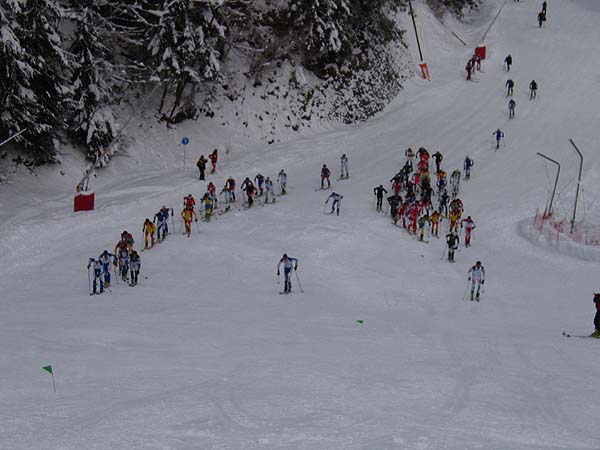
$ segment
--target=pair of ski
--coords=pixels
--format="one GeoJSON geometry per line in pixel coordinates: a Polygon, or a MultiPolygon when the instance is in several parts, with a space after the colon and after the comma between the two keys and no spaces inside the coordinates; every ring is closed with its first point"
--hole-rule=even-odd
{"type": "Polygon", "coordinates": [[[573,337],[582,338],[591,338],[600,339],[600,337],[595,336],[594,334],[588,335],[578,335],[570,334],[565,331],[563,331],[562,335],[565,337],[569,338],[573,337]]]}

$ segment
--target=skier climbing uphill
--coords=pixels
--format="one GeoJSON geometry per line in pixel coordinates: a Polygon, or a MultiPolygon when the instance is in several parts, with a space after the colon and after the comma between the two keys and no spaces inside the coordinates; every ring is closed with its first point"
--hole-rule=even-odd
{"type": "Polygon", "coordinates": [[[330,177],[331,173],[330,171],[324,163],[321,172],[321,189],[325,189],[325,181],[327,181],[327,188],[331,188],[330,177]]]}
{"type": "Polygon", "coordinates": [[[476,226],[475,222],[472,220],[471,216],[469,216],[465,219],[461,220],[460,225],[462,229],[464,226],[465,232],[465,247],[470,247],[471,235],[476,226]]]}
{"type": "Polygon", "coordinates": [[[181,216],[184,222],[185,228],[185,233],[183,234],[187,234],[188,238],[190,237],[191,233],[191,226],[192,220],[198,221],[198,218],[196,212],[191,208],[185,207],[181,212],[181,216]]]}
{"type": "Polygon", "coordinates": [[[475,294],[475,300],[479,303],[480,296],[480,292],[484,284],[485,278],[485,270],[481,263],[481,261],[477,261],[475,265],[469,269],[468,273],[469,277],[468,279],[471,283],[470,298],[473,302],[475,294]]]}
{"type": "Polygon", "coordinates": [[[594,301],[596,309],[594,320],[595,331],[593,332],[591,336],[593,337],[600,338],[600,293],[596,293],[595,292],[593,301],[594,301]]]}
{"type": "Polygon", "coordinates": [[[446,241],[448,248],[448,261],[451,262],[455,262],[454,258],[454,254],[458,247],[459,242],[459,238],[458,234],[453,231],[449,231],[451,232],[446,235],[446,241]]]}
{"type": "Polygon", "coordinates": [[[297,271],[298,265],[298,259],[290,257],[284,253],[281,259],[278,264],[277,269],[277,276],[280,277],[280,268],[283,264],[284,270],[284,289],[283,293],[287,294],[291,292],[291,272],[292,268],[297,271]]]}
{"type": "Polygon", "coordinates": [[[343,196],[334,192],[332,192],[325,202],[326,206],[331,199],[332,201],[331,209],[330,213],[333,214],[337,206],[337,216],[339,216],[341,201],[342,198],[343,200],[343,196]]]}
{"type": "Polygon", "coordinates": [[[376,206],[376,210],[379,212],[383,211],[382,210],[382,205],[384,194],[385,193],[386,194],[389,192],[382,186],[384,185],[380,185],[379,187],[374,188],[374,194],[376,197],[377,202],[376,206]]]}
{"type": "Polygon", "coordinates": [[[102,294],[104,291],[104,284],[102,278],[102,272],[103,268],[101,260],[93,258],[89,258],[89,261],[87,266],[88,272],[91,266],[93,267],[93,290],[90,295],[98,294],[102,294]]]}

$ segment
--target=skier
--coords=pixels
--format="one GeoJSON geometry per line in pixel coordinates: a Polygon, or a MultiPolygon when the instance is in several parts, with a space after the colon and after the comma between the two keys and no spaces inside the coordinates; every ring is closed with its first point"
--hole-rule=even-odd
{"type": "Polygon", "coordinates": [[[514,86],[514,82],[512,79],[508,79],[505,85],[507,88],[507,97],[512,96],[513,94],[514,86]]]}
{"type": "Polygon", "coordinates": [[[123,281],[127,281],[129,265],[130,253],[130,249],[126,245],[122,245],[116,253],[118,261],[119,273],[123,281]]]}
{"type": "Polygon", "coordinates": [[[204,221],[206,222],[210,222],[210,221],[214,207],[214,203],[215,203],[213,198],[208,191],[203,197],[201,201],[204,205],[205,214],[204,221]]]}
{"type": "Polygon", "coordinates": [[[386,194],[389,192],[381,185],[378,187],[374,188],[374,195],[376,195],[377,202],[376,209],[378,212],[382,212],[382,204],[384,193],[386,194]]]}
{"type": "Polygon", "coordinates": [[[296,271],[298,267],[298,259],[296,258],[288,257],[288,255],[284,253],[281,259],[278,264],[277,269],[277,276],[280,277],[280,268],[283,263],[284,270],[284,289],[283,293],[287,294],[291,292],[291,273],[292,267],[296,271]]]}
{"type": "Polygon", "coordinates": [[[451,189],[451,193],[453,198],[457,196],[460,190],[460,187],[461,173],[457,168],[456,170],[452,172],[450,182],[451,189]]]}
{"type": "Polygon", "coordinates": [[[198,220],[197,215],[193,208],[191,208],[185,207],[181,212],[181,216],[184,222],[185,228],[185,230],[184,234],[187,234],[188,238],[191,236],[191,223],[194,218],[196,224],[198,220]]]}
{"type": "Polygon", "coordinates": [[[341,157],[341,174],[340,179],[345,179],[349,178],[348,165],[348,159],[345,153],[341,157]]]}
{"type": "Polygon", "coordinates": [[[448,248],[448,261],[451,262],[455,262],[454,257],[455,250],[458,249],[459,239],[459,238],[458,234],[453,231],[449,231],[451,232],[446,235],[446,241],[448,248]]]}
{"type": "Polygon", "coordinates": [[[205,155],[201,155],[196,164],[198,168],[200,173],[199,176],[199,180],[205,180],[205,173],[207,161],[204,156],[205,155]]]}
{"type": "Polygon", "coordinates": [[[477,261],[475,265],[469,269],[468,274],[468,281],[471,281],[471,285],[470,298],[473,302],[475,294],[475,299],[479,303],[480,295],[480,291],[482,291],[485,279],[485,270],[480,261],[477,261]],[[475,289],[477,286],[476,293],[475,293],[475,289]]]}
{"type": "Polygon", "coordinates": [[[154,221],[157,225],[157,238],[159,242],[165,239],[169,232],[168,225],[168,221],[169,217],[174,215],[173,209],[167,207],[163,205],[159,211],[154,217],[154,221]],[[161,236],[161,230],[162,232],[162,239],[161,236]]]}
{"type": "Polygon", "coordinates": [[[148,218],[144,222],[143,226],[144,240],[144,249],[148,249],[148,242],[150,236],[151,243],[151,247],[153,247],[155,243],[155,237],[156,227],[154,223],[148,218]]]}
{"type": "Polygon", "coordinates": [[[417,156],[419,157],[419,161],[423,161],[428,163],[429,161],[430,156],[429,153],[426,148],[422,147],[420,147],[417,152],[417,156]]]}
{"type": "Polygon", "coordinates": [[[99,259],[89,258],[87,267],[88,271],[93,264],[93,271],[94,275],[93,284],[93,290],[90,295],[98,294],[102,294],[104,291],[104,284],[102,280],[102,274],[103,268],[102,263],[99,259]],[[99,292],[97,289],[99,286],[99,292]]]}
{"type": "Polygon", "coordinates": [[[340,207],[343,196],[334,192],[332,192],[327,199],[325,203],[326,206],[331,198],[332,202],[330,214],[333,214],[337,206],[337,216],[339,216],[340,207]]]}
{"type": "Polygon", "coordinates": [[[449,216],[449,231],[452,232],[458,232],[458,227],[461,215],[462,215],[462,211],[460,210],[451,210],[449,216]]]}
{"type": "Polygon", "coordinates": [[[121,242],[122,242],[127,245],[127,246],[130,250],[133,248],[134,242],[133,236],[125,230],[121,235],[121,242]]]}
{"type": "Polygon", "coordinates": [[[469,60],[466,65],[465,69],[467,73],[467,80],[471,80],[472,78],[472,73],[473,69],[472,60],[469,60]]]}
{"type": "Polygon", "coordinates": [[[440,196],[438,198],[438,209],[441,215],[447,216],[448,214],[448,205],[450,198],[450,197],[447,192],[447,190],[444,190],[440,196]]]}
{"type": "Polygon", "coordinates": [[[220,201],[221,209],[220,213],[222,214],[228,212],[230,209],[230,203],[232,200],[231,193],[228,188],[228,183],[226,183],[226,184],[220,193],[220,201]]]}
{"type": "Polygon", "coordinates": [[[406,163],[410,163],[411,167],[411,171],[412,169],[412,161],[415,156],[415,154],[413,150],[410,147],[406,149],[405,152],[406,163]]]}
{"type": "Polygon", "coordinates": [[[465,247],[470,247],[471,236],[472,232],[476,227],[476,223],[472,220],[471,216],[467,216],[467,218],[466,219],[462,219],[460,223],[461,229],[462,229],[464,225],[465,233],[465,247]]]}
{"type": "Polygon", "coordinates": [[[330,179],[330,171],[324,163],[321,172],[321,189],[325,189],[324,185],[324,181],[327,180],[327,184],[328,184],[327,188],[331,188],[330,179]]]}
{"type": "Polygon", "coordinates": [[[515,114],[515,108],[516,104],[515,100],[511,98],[511,99],[508,104],[509,112],[509,119],[513,119],[515,114]]]}
{"type": "Polygon", "coordinates": [[[264,177],[262,174],[258,173],[255,177],[254,180],[257,186],[259,191],[258,195],[259,197],[263,195],[264,189],[263,191],[264,177]]]}
{"type": "Polygon", "coordinates": [[[207,187],[207,191],[209,195],[214,199],[212,200],[216,200],[216,187],[213,183],[212,181],[208,183],[207,187]]]}
{"type": "Polygon", "coordinates": [[[420,213],[420,208],[417,203],[413,203],[411,207],[409,208],[407,212],[409,223],[407,231],[410,235],[412,229],[412,234],[417,235],[417,224],[420,213]]]}
{"type": "Polygon", "coordinates": [[[539,27],[542,27],[544,21],[545,22],[546,20],[546,16],[544,12],[542,11],[541,10],[538,14],[537,19],[538,19],[539,27]]]}
{"type": "Polygon", "coordinates": [[[433,211],[431,215],[430,216],[430,224],[431,222],[430,234],[436,237],[437,239],[439,236],[439,224],[441,220],[441,215],[439,211],[433,211]]]}
{"type": "Polygon", "coordinates": [[[501,139],[504,138],[504,134],[501,129],[497,129],[493,134],[495,136],[496,142],[496,149],[499,149],[501,139]]]}
{"type": "Polygon", "coordinates": [[[504,61],[505,65],[506,63],[507,71],[510,71],[510,66],[511,66],[513,62],[512,57],[510,54],[508,54],[504,61]]]}
{"type": "Polygon", "coordinates": [[[593,300],[595,304],[596,310],[594,321],[595,330],[592,334],[591,336],[593,337],[600,338],[600,293],[595,293],[594,296],[593,300]]]}
{"type": "Polygon", "coordinates": [[[530,90],[530,100],[536,98],[538,85],[537,86],[537,82],[534,80],[532,80],[529,86],[530,90]]]}
{"type": "Polygon", "coordinates": [[[235,202],[236,201],[235,194],[235,188],[236,184],[235,180],[231,177],[229,177],[226,182],[225,186],[229,192],[231,202],[235,202]]]}
{"type": "Polygon", "coordinates": [[[269,176],[265,180],[265,198],[264,203],[269,203],[270,200],[273,203],[275,203],[275,199],[273,187],[273,183],[269,176]]]}
{"type": "Polygon", "coordinates": [[[193,194],[188,194],[185,198],[184,196],[183,204],[184,208],[189,208],[193,210],[196,204],[195,199],[192,195],[193,194]]]}
{"type": "Polygon", "coordinates": [[[468,156],[467,155],[464,161],[465,179],[466,180],[470,180],[471,170],[474,164],[474,161],[468,156]]]}
{"type": "Polygon", "coordinates": [[[428,223],[431,224],[431,220],[428,214],[426,212],[425,214],[421,216],[418,220],[419,234],[419,239],[420,241],[424,241],[424,235],[425,227],[428,223]]]}
{"type": "Polygon", "coordinates": [[[241,187],[242,190],[245,191],[247,200],[247,207],[249,208],[253,206],[253,199],[256,189],[254,185],[251,180],[247,177],[246,178],[242,184],[241,187]]]}
{"type": "Polygon", "coordinates": [[[287,176],[286,172],[282,169],[281,169],[278,175],[278,181],[280,188],[281,192],[281,196],[286,194],[287,180],[287,176]]]}
{"type": "Polygon", "coordinates": [[[387,200],[390,206],[390,213],[392,220],[395,225],[397,224],[398,216],[398,210],[399,208],[402,203],[402,198],[398,195],[393,195],[389,197],[388,196],[387,200]]]}
{"type": "Polygon", "coordinates": [[[441,163],[443,159],[443,155],[438,151],[431,156],[433,156],[436,166],[436,173],[440,172],[441,170],[441,163]]]}
{"type": "Polygon", "coordinates": [[[443,174],[443,176],[439,176],[436,185],[438,189],[438,195],[440,195],[446,189],[447,185],[446,175],[445,172],[441,171],[443,174]]]}
{"type": "Polygon", "coordinates": [[[214,149],[212,153],[209,156],[209,158],[211,162],[211,174],[217,173],[216,172],[217,168],[218,156],[218,150],[216,149],[214,149]]]}
{"type": "Polygon", "coordinates": [[[98,259],[102,264],[102,272],[104,276],[104,286],[108,288],[111,283],[111,276],[110,271],[111,261],[114,266],[118,265],[117,264],[116,258],[115,254],[110,253],[105,249],[98,259]]]}
{"type": "Polygon", "coordinates": [[[141,267],[141,260],[139,254],[135,250],[131,253],[130,262],[130,267],[131,279],[130,286],[135,286],[138,282],[138,278],[141,267]]]}

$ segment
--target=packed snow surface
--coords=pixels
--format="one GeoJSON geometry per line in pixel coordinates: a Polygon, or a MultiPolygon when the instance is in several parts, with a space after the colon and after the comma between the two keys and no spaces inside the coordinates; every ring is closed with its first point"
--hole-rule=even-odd
{"type": "MultiPolygon", "coordinates": [[[[538,29],[536,18],[540,1],[508,2],[487,38],[488,56],[476,82],[465,82],[464,67],[473,50],[458,41],[419,5],[418,16],[432,81],[414,80],[386,111],[368,123],[305,137],[284,145],[259,147],[221,156],[221,173],[211,179],[221,188],[226,177],[275,176],[282,167],[288,172],[290,189],[275,205],[230,212],[194,229],[191,239],[176,233],[155,248],[142,254],[142,279],[137,287],[113,284],[111,293],[89,297],[86,260],[112,248],[123,230],[133,231],[139,246],[142,223],[164,204],[180,211],[183,194],[203,194],[206,184],[197,180],[190,153],[186,170],[134,170],[135,164],[118,166],[118,159],[94,181],[98,207],[95,212],[72,214],[70,192],[48,187],[49,174],[1,188],[0,277],[0,446],[3,450],[216,449],[388,450],[395,449],[571,450],[600,449],[598,418],[600,348],[598,340],[562,337],[562,330],[584,335],[592,332],[592,293],[598,290],[598,265],[532,244],[520,234],[520,223],[546,204],[549,180],[538,151],[563,162],[562,188],[572,196],[578,160],[567,140],[572,137],[585,154],[584,184],[592,197],[599,171],[598,136],[600,9],[596,0],[549,1],[547,22],[538,29]],[[388,181],[404,164],[403,150],[409,146],[442,151],[448,174],[469,154],[475,161],[472,180],[463,183],[462,201],[477,224],[471,249],[462,246],[454,265],[442,259],[443,239],[420,244],[375,210],[373,188],[388,181]],[[278,295],[276,264],[284,251],[298,258],[303,294],[294,278],[292,295],[278,295]],[[323,162],[334,171],[333,189],[344,196],[340,217],[323,213],[327,191],[316,191],[323,162]],[[481,259],[488,273],[481,303],[465,300],[467,269],[481,259]],[[515,80],[516,118],[508,122],[504,84],[509,76],[515,80]],[[342,152],[350,157],[350,180],[335,181],[342,152]],[[499,127],[505,132],[507,145],[493,151],[492,132],[499,127]],[[540,86],[537,99],[529,102],[527,85],[534,78],[540,86]],[[510,51],[515,61],[509,75],[503,68],[503,59],[510,51]],[[53,365],[57,392],[42,366],[53,365]]],[[[502,2],[487,2],[478,19],[472,15],[466,28],[450,24],[474,45],[502,2]]]]}

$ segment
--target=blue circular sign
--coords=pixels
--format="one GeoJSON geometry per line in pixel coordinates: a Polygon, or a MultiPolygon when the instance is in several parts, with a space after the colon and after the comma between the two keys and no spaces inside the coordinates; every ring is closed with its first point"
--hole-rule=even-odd
{"type": "Polygon", "coordinates": [[[188,137],[184,137],[181,142],[182,142],[183,145],[188,145],[190,141],[188,137]]]}

